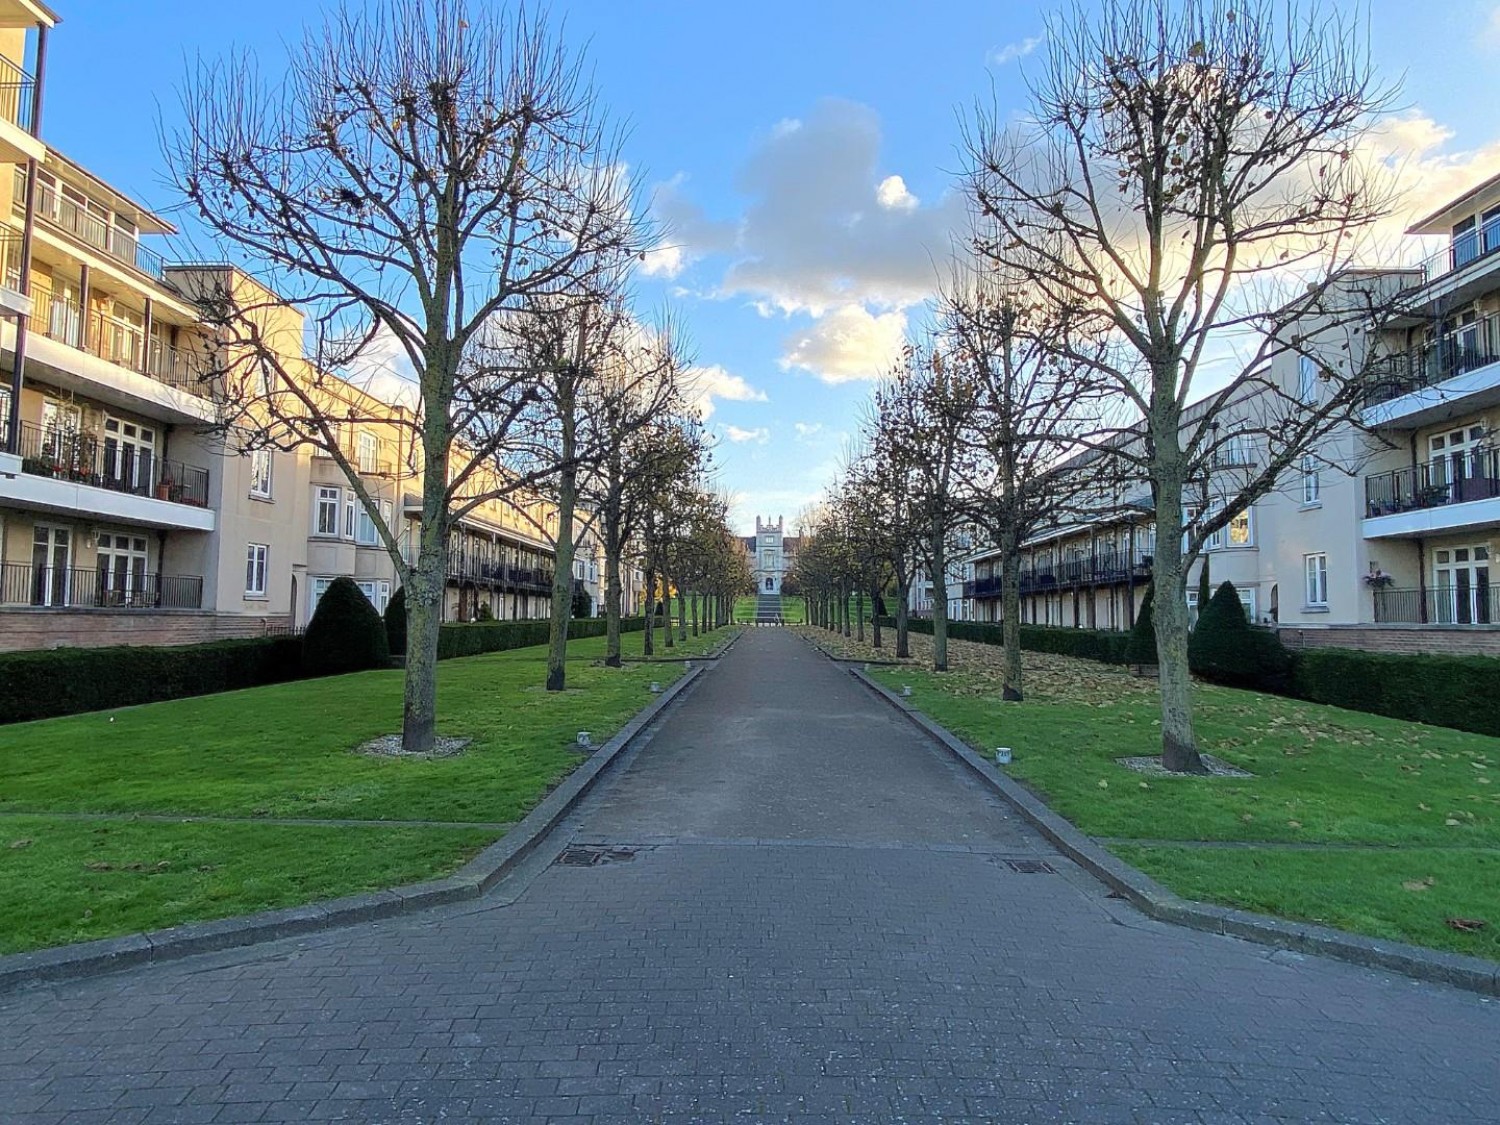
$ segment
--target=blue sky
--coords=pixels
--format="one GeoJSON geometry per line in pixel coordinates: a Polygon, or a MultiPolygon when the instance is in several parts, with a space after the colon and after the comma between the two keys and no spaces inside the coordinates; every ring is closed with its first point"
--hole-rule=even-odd
{"type": "MultiPolygon", "coordinates": [[[[625,156],[644,177],[673,233],[639,285],[643,304],[670,301],[691,332],[711,405],[722,484],[736,496],[735,522],[751,528],[756,514],[794,518],[832,475],[874,375],[930,287],[956,205],[960,109],[992,94],[1006,112],[1025,108],[1023,70],[1044,52],[1044,17],[1055,6],[951,0],[726,4],[687,0],[576,0],[551,7],[570,41],[586,47],[604,102],[631,127],[625,156]]],[[[177,121],[176,90],[188,59],[249,47],[269,70],[319,7],[317,0],[263,0],[243,5],[189,0],[56,0],[63,21],[51,40],[44,136],[57,148],[151,206],[170,211],[173,201],[162,175],[157,126],[177,121]]],[[[1500,170],[1500,124],[1493,110],[1500,91],[1500,1],[1440,0],[1422,5],[1376,0],[1370,12],[1371,52],[1384,78],[1403,81],[1402,108],[1378,142],[1384,155],[1405,162],[1409,212],[1417,212],[1500,170]]]]}

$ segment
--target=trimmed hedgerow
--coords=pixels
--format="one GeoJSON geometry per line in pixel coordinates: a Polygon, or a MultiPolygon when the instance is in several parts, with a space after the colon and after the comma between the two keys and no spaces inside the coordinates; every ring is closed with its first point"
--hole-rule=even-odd
{"type": "Polygon", "coordinates": [[[1488,704],[1500,695],[1500,659],[1483,656],[1455,656],[1424,654],[1387,654],[1335,648],[1311,648],[1293,653],[1290,694],[1308,701],[1486,735],[1500,736],[1500,710],[1488,704]]]}
{"type": "Polygon", "coordinates": [[[1208,682],[1266,692],[1285,694],[1289,685],[1291,656],[1273,631],[1251,627],[1234,586],[1226,580],[1215,592],[1206,604],[1190,637],[1188,650],[1190,671],[1208,682]]]}
{"type": "MultiPolygon", "coordinates": [[[[444,625],[440,630],[438,656],[439,660],[545,644],[549,637],[549,622],[545,620],[526,620],[522,621],[499,621],[444,625]]],[[[595,618],[573,619],[569,620],[569,638],[576,639],[605,635],[607,619],[595,618]]],[[[644,618],[621,618],[621,632],[644,630],[644,618]]]]}
{"type": "MultiPolygon", "coordinates": [[[[1127,634],[1115,631],[1081,629],[1023,624],[1020,628],[1021,647],[1026,650],[1071,656],[1116,664],[1124,663],[1124,651],[1127,634]]],[[[949,621],[949,638],[997,646],[1003,645],[1003,626],[997,623],[949,621]]],[[[909,619],[908,628],[911,633],[930,635],[933,629],[932,620],[925,618],[909,619]]],[[[882,628],[895,629],[894,618],[882,617],[880,621],[882,628]]]]}
{"type": "Polygon", "coordinates": [[[303,662],[306,672],[315,675],[348,673],[387,666],[391,662],[385,622],[351,577],[341,576],[333,581],[319,600],[303,639],[303,662]]]}
{"type": "Polygon", "coordinates": [[[121,646],[0,653],[0,723],[12,723],[227,691],[295,680],[302,677],[302,638],[291,636],[219,641],[185,646],[121,646]]]}

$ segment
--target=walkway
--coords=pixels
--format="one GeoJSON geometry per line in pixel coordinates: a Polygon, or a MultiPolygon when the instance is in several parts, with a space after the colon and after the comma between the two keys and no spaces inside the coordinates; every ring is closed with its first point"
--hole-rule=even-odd
{"type": "Polygon", "coordinates": [[[751,630],[544,857],[481,904],[12,996],[0,1002],[0,1117],[9,1122],[469,1121],[670,1122],[709,1121],[1500,1122],[1500,1006],[1476,996],[1152,923],[1108,897],[842,671],[785,630],[751,630]]]}

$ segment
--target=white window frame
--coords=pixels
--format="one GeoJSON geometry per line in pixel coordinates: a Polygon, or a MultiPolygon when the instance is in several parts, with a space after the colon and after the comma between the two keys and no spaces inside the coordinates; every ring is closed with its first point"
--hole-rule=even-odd
{"type": "Polygon", "coordinates": [[[1324,551],[1304,554],[1304,604],[1309,608],[1328,608],[1327,556],[1324,551]]]}
{"type": "Polygon", "coordinates": [[[1235,515],[1222,530],[1222,540],[1225,547],[1231,549],[1247,549],[1255,546],[1255,531],[1253,509],[1248,507],[1235,515]],[[1241,542],[1236,542],[1234,538],[1236,523],[1243,519],[1245,539],[1241,542]]]}
{"type": "Polygon", "coordinates": [[[367,546],[376,546],[380,544],[379,531],[364,504],[357,505],[355,536],[356,545],[367,546]]]}
{"type": "Polygon", "coordinates": [[[347,540],[355,540],[357,527],[357,511],[363,507],[353,489],[345,489],[344,493],[343,508],[343,538],[347,540]]]}
{"type": "Polygon", "coordinates": [[[1298,374],[1299,378],[1299,400],[1304,403],[1313,403],[1317,401],[1318,394],[1317,387],[1320,376],[1321,367],[1313,357],[1302,354],[1299,358],[1298,374]]]}
{"type": "Polygon", "coordinates": [[[268,500],[272,498],[273,470],[273,462],[272,449],[261,448],[250,451],[250,486],[249,495],[256,499],[268,500]]]}
{"type": "Polygon", "coordinates": [[[356,454],[359,472],[363,474],[374,474],[378,471],[379,448],[379,438],[373,433],[366,430],[360,430],[356,438],[356,454]]]}
{"type": "Polygon", "coordinates": [[[269,544],[247,543],[245,597],[250,598],[266,598],[269,582],[269,544]]]}
{"type": "Polygon", "coordinates": [[[1302,456],[1301,463],[1302,489],[1302,506],[1309,507],[1321,504],[1321,492],[1320,469],[1317,458],[1311,454],[1302,456]]]}
{"type": "Polygon", "coordinates": [[[341,493],[340,488],[329,486],[316,486],[315,491],[313,535],[322,538],[337,538],[339,533],[341,493]],[[325,515],[330,513],[332,517],[325,522],[325,515]]]}

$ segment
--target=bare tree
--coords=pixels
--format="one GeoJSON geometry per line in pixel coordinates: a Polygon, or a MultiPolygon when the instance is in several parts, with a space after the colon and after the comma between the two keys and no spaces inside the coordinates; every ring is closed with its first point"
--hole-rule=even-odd
{"type": "Polygon", "coordinates": [[[890,381],[875,392],[875,439],[886,448],[891,465],[899,467],[914,504],[916,543],[932,583],[934,670],[948,670],[947,625],[947,579],[950,545],[964,517],[959,490],[972,473],[967,463],[973,452],[965,434],[979,402],[977,383],[966,367],[944,352],[941,341],[935,338],[907,345],[890,381]]]}
{"type": "Polygon", "coordinates": [[[974,167],[967,181],[977,206],[996,233],[980,249],[994,265],[1025,278],[1051,303],[1095,313],[1112,346],[1101,356],[1074,353],[1065,342],[1062,355],[1092,365],[1126,407],[1115,433],[1101,433],[1097,445],[1128,462],[1151,487],[1157,520],[1154,619],[1160,660],[1163,764],[1174,771],[1202,772],[1192,723],[1185,594],[1188,565],[1211,534],[1268,490],[1298,456],[1343,422],[1361,395],[1370,357],[1364,342],[1393,288],[1354,273],[1372,227],[1392,206],[1384,178],[1361,157],[1361,139],[1389,98],[1372,79],[1358,26],[1345,17],[1263,0],[1232,4],[1214,0],[1105,0],[1102,6],[1076,7],[1049,29],[1047,64],[1031,82],[1030,121],[1013,127],[996,111],[980,111],[968,142],[974,167]],[[1327,379],[1308,396],[1280,385],[1270,361],[1289,352],[1315,356],[1327,379]],[[1185,517],[1190,486],[1233,459],[1248,463],[1219,503],[1185,517]],[[1209,360],[1217,361],[1214,382],[1204,382],[1209,360]],[[1189,408],[1193,397],[1212,390],[1205,403],[1189,408]]]}
{"type": "MultiPolygon", "coordinates": [[[[536,15],[463,0],[351,0],[308,35],[283,74],[263,78],[245,56],[193,69],[181,93],[185,125],[166,143],[171,176],[203,223],[282,294],[245,303],[238,287],[218,296],[216,318],[229,343],[225,353],[249,369],[279,363],[289,341],[271,339],[264,326],[282,297],[314,325],[316,368],[340,369],[376,341],[388,343],[413,376],[419,404],[409,423],[422,488],[420,537],[412,559],[405,558],[389,530],[382,534],[406,591],[409,622],[402,740],[408,753],[430,750],[435,731],[437,631],[448,530],[459,518],[493,496],[483,477],[534,393],[528,373],[494,361],[483,337],[496,316],[517,309],[528,296],[576,287],[642,249],[644,234],[634,218],[634,185],[621,181],[616,143],[578,64],[536,15]]],[[[276,389],[301,398],[289,432],[332,453],[373,519],[378,514],[337,440],[335,423],[314,394],[298,395],[295,371],[282,371],[276,389]]],[[[253,380],[242,375],[225,381],[242,390],[236,425],[259,427],[261,415],[248,400],[253,380]]]]}
{"type": "Polygon", "coordinates": [[[1105,460],[1082,443],[1096,429],[1097,405],[1103,389],[1092,365],[1067,358],[1067,353],[1084,351],[1085,341],[1063,339],[1078,328],[1070,311],[1050,304],[1023,280],[1014,285],[1002,276],[983,273],[961,260],[941,298],[940,320],[955,362],[965,367],[976,388],[975,411],[964,434],[978,455],[960,463],[971,476],[959,491],[966,514],[998,550],[1001,573],[1002,632],[1004,640],[1003,699],[1019,702],[1023,697],[1020,633],[1020,562],[1022,545],[1036,533],[1083,515],[1098,502],[1097,463],[1081,472],[1078,456],[1100,464],[1105,460]]]}

